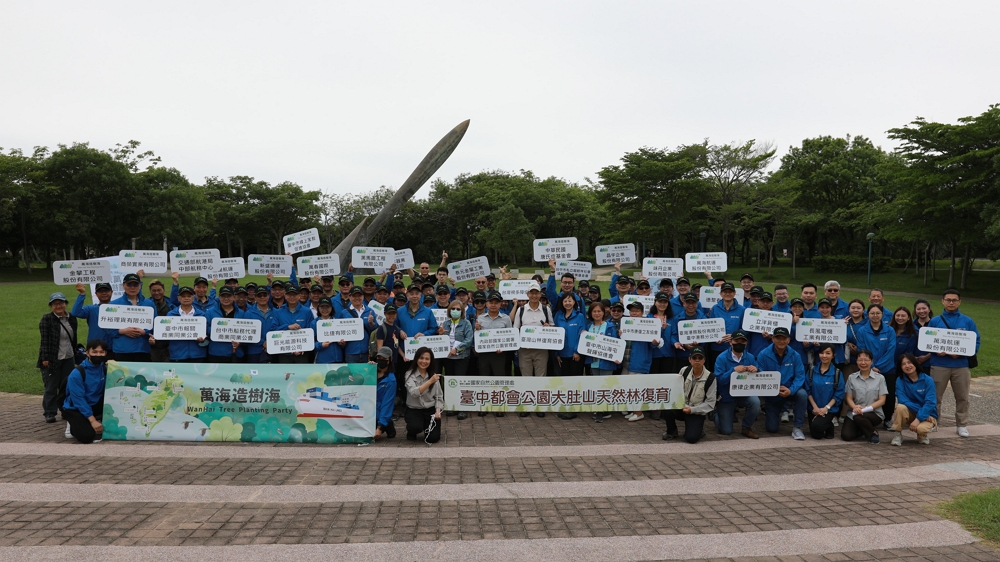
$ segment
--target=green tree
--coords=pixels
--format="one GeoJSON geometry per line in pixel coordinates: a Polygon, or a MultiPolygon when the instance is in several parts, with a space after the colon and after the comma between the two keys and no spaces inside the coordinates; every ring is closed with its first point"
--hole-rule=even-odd
{"type": "Polygon", "coordinates": [[[750,186],[763,179],[767,167],[773,159],[775,151],[769,143],[758,144],[754,139],[742,144],[713,145],[707,148],[707,162],[705,166],[705,176],[714,190],[717,205],[712,211],[721,228],[722,251],[729,253],[730,224],[734,216],[742,210],[742,200],[750,186]]]}

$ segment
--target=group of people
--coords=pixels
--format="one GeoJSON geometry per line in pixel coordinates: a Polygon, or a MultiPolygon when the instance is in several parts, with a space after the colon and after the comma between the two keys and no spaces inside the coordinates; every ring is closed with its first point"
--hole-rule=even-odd
{"type": "MultiPolygon", "coordinates": [[[[721,300],[709,309],[701,305],[701,285],[686,278],[631,279],[616,267],[606,299],[599,288],[564,272],[557,280],[554,259],[547,279],[535,274],[528,288],[526,301],[507,300],[497,289],[497,275],[476,278],[474,290],[458,287],[448,276],[446,253],[433,276],[428,262],[409,272],[410,282],[394,267],[355,286],[352,269],[338,278],[325,275],[300,284],[293,273],[287,282],[268,277],[268,284],[240,286],[238,279],[227,279],[217,291],[217,281],[199,277],[192,286],[181,286],[175,273],[169,295],[161,280],[151,281],[144,296],[142,271],[123,277],[124,296],[113,300],[110,284],[96,286],[97,303],[85,306],[86,290],[82,284],[72,309],[62,292],[50,296],[51,312],[42,317],[38,366],[45,382],[43,413],[49,423],[62,408],[69,436],[81,433],[86,439],[100,421],[100,410],[78,406],[98,396],[86,392],[97,384],[105,358],[130,361],[328,363],[377,362],[380,389],[392,383],[404,407],[408,439],[439,440],[442,415],[466,419],[466,412],[444,412],[441,376],[601,376],[636,373],[679,373],[684,376],[685,408],[660,412],[626,412],[628,421],[637,422],[649,415],[666,421],[665,441],[678,436],[677,420],[685,422],[684,440],[693,443],[703,437],[705,419],[712,418],[720,434],[732,434],[737,409],[743,409],[741,435],[757,439],[753,426],[763,406],[767,432],[778,432],[781,421],[793,421],[792,438],[832,438],[838,425],[843,439],[879,440],[879,431],[914,430],[923,444],[936,427],[941,399],[949,382],[955,393],[958,434],[968,437],[969,358],[917,352],[917,330],[923,326],[972,331],[979,335],[974,321],[960,312],[961,298],[957,291],[947,290],[942,299],[943,313],[936,317],[925,299],[889,312],[883,307],[883,291],[872,289],[868,301],[839,299],[840,284],[828,280],[821,299],[814,283],[802,284],[800,296],[791,299],[787,285],[777,285],[773,293],[763,290],[748,272],[738,282],[747,297],[737,303],[735,284],[707,275],[708,283],[718,288],[721,300]],[[158,341],[144,328],[101,329],[98,323],[100,303],[152,307],[156,316],[195,316],[258,319],[263,328],[256,344],[211,340],[207,334],[191,340],[158,341]],[[315,328],[318,321],[333,318],[361,318],[365,340],[316,343],[310,352],[268,353],[266,332],[315,328]],[[524,326],[556,326],[565,329],[565,347],[556,351],[522,348],[515,352],[476,353],[475,331],[524,326]],[[576,350],[582,332],[618,338],[623,316],[659,318],[661,334],[651,342],[628,341],[623,361],[584,356],[576,350]],[[800,318],[836,318],[845,321],[848,337],[845,344],[798,343],[794,334],[800,318]],[[732,396],[728,390],[734,373],[780,371],[781,383],[777,397],[732,396]],[[792,329],[779,328],[770,333],[746,333],[741,326],[745,307],[791,313],[792,329]],[[678,325],[685,320],[723,318],[727,334],[717,341],[680,344],[678,325]],[[451,346],[443,358],[426,347],[407,354],[406,339],[427,335],[448,335],[451,346]],[[87,320],[90,330],[84,358],[76,348],[77,318],[87,320]],[[651,309],[626,295],[651,296],[651,309]],[[84,393],[66,397],[66,387],[84,393]],[[81,417],[66,416],[67,409],[76,410],[81,417]],[[444,310],[442,323],[434,312],[444,310]]],[[[377,436],[393,437],[391,412],[381,400],[377,436]]],[[[598,424],[611,417],[611,412],[594,412],[598,424]]],[[[560,412],[559,418],[574,419],[577,414],[560,412]]]]}

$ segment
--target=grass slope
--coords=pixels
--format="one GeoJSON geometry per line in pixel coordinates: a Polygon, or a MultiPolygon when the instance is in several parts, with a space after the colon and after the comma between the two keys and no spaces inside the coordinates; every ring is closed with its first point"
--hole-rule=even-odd
{"type": "Polygon", "coordinates": [[[1000,547],[1000,489],[992,489],[984,492],[963,494],[940,506],[939,512],[944,516],[960,523],[966,528],[990,544],[995,548],[1000,547]]]}

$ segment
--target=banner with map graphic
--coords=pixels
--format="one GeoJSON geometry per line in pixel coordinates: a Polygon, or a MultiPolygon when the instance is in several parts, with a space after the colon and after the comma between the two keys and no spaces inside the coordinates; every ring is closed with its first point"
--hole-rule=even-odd
{"type": "Polygon", "coordinates": [[[104,401],[104,439],[126,440],[284,442],[297,443],[367,443],[372,441],[375,432],[377,383],[375,366],[368,364],[250,364],[146,363],[109,361],[104,401]]]}

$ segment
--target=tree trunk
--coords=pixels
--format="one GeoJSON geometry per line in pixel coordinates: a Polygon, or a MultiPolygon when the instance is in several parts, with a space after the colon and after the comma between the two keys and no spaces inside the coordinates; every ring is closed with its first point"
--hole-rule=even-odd
{"type": "Polygon", "coordinates": [[[798,236],[793,236],[792,245],[792,280],[797,279],[796,270],[797,245],[797,240],[798,236]]]}
{"type": "Polygon", "coordinates": [[[679,255],[679,241],[676,235],[674,235],[673,240],[673,250],[672,257],[676,259],[679,255]]]}
{"type": "Polygon", "coordinates": [[[965,252],[964,256],[961,276],[960,289],[965,291],[967,288],[967,273],[970,268],[969,261],[970,263],[971,244],[966,244],[965,252]]]}
{"type": "Polygon", "coordinates": [[[936,257],[938,244],[934,243],[931,248],[930,259],[928,263],[931,269],[931,281],[938,281],[936,270],[936,257]]]}
{"type": "Polygon", "coordinates": [[[923,279],[923,285],[925,288],[928,284],[928,266],[930,253],[931,243],[929,242],[925,245],[924,256],[923,279]]]}
{"type": "Polygon", "coordinates": [[[950,261],[947,286],[949,288],[954,288],[955,272],[955,264],[956,260],[955,247],[956,245],[953,239],[950,244],[950,261]]]}
{"type": "Polygon", "coordinates": [[[916,243],[914,242],[911,246],[910,252],[907,257],[905,261],[904,274],[907,272],[910,266],[910,261],[913,254],[913,250],[915,247],[916,243]]]}
{"type": "Polygon", "coordinates": [[[21,216],[22,220],[22,234],[23,238],[22,257],[25,263],[26,268],[29,275],[31,274],[31,269],[30,260],[28,254],[28,242],[26,226],[25,214],[22,210],[21,216]]]}

